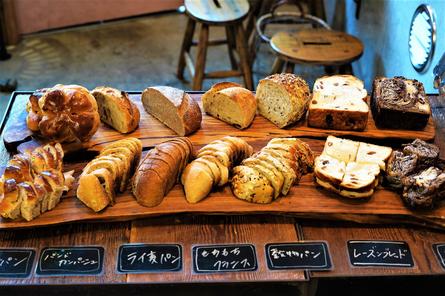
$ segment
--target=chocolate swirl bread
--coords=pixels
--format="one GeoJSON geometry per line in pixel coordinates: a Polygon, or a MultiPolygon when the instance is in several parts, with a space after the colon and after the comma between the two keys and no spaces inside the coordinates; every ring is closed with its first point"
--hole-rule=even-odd
{"type": "Polygon", "coordinates": [[[431,111],[428,101],[426,97],[424,88],[422,83],[416,80],[412,80],[399,76],[393,78],[379,77],[374,80],[372,93],[371,104],[373,116],[377,126],[382,127],[402,129],[423,129],[427,124],[431,111]]]}

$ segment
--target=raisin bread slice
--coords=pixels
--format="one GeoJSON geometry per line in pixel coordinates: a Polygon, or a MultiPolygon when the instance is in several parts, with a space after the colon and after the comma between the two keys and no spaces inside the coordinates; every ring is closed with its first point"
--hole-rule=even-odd
{"type": "Polygon", "coordinates": [[[361,80],[351,75],[336,75],[332,76],[327,76],[317,79],[314,85],[312,100],[310,101],[308,115],[308,125],[313,127],[329,129],[348,130],[364,130],[367,124],[369,109],[367,102],[367,92],[361,80]]]}
{"type": "Polygon", "coordinates": [[[259,81],[257,88],[256,95],[259,113],[280,128],[283,128],[296,122],[302,118],[306,111],[308,102],[310,98],[310,92],[307,83],[301,78],[293,74],[285,73],[271,75],[259,81]]]}

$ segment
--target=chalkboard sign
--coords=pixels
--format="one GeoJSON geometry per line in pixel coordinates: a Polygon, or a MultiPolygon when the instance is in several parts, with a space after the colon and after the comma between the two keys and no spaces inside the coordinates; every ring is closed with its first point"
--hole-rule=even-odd
{"type": "Polygon", "coordinates": [[[0,249],[0,277],[17,278],[24,278],[29,276],[31,272],[33,263],[35,258],[35,251],[31,249],[0,249]]]}
{"type": "Polygon", "coordinates": [[[327,245],[325,242],[298,242],[294,243],[279,243],[267,244],[265,248],[268,268],[272,270],[289,269],[300,269],[323,270],[328,270],[332,268],[332,265],[327,245]]]}
{"type": "Polygon", "coordinates": [[[193,268],[196,273],[229,272],[250,271],[255,271],[257,268],[257,262],[255,248],[253,245],[247,244],[230,244],[228,245],[212,245],[194,246],[192,250],[193,264],[193,268]]]}
{"type": "Polygon", "coordinates": [[[348,250],[350,262],[353,266],[371,266],[394,267],[413,267],[414,264],[411,252],[407,243],[399,241],[348,241],[348,250]]]}
{"type": "Polygon", "coordinates": [[[158,272],[179,271],[182,269],[182,246],[175,244],[127,244],[120,246],[117,271],[124,273],[158,272]]]}
{"type": "Polygon", "coordinates": [[[445,243],[441,243],[443,244],[433,244],[433,250],[437,257],[443,269],[444,268],[445,270],[445,243]]]}
{"type": "Polygon", "coordinates": [[[51,275],[55,276],[60,275],[60,276],[71,275],[97,275],[101,273],[103,269],[103,265],[104,249],[101,247],[50,247],[42,249],[36,271],[36,275],[51,275]]]}

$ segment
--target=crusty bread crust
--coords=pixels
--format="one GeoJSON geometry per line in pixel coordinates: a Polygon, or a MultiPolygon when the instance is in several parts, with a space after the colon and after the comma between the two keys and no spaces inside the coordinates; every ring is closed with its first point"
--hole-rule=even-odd
{"type": "Polygon", "coordinates": [[[301,78],[293,74],[287,73],[283,73],[279,74],[273,74],[261,80],[260,81],[257,87],[257,91],[256,95],[258,104],[258,110],[260,114],[281,128],[283,128],[296,122],[302,118],[306,111],[309,99],[310,99],[310,92],[307,83],[301,78]],[[288,94],[287,102],[276,102],[282,106],[285,106],[286,115],[283,115],[273,109],[275,108],[268,103],[270,96],[266,89],[267,87],[271,87],[288,94]]]}
{"type": "Polygon", "coordinates": [[[101,121],[109,125],[113,128],[122,133],[129,133],[133,131],[138,127],[140,119],[140,113],[137,107],[130,99],[127,93],[110,87],[100,86],[102,87],[96,87],[91,93],[96,99],[100,115],[101,121]]]}
{"type": "Polygon", "coordinates": [[[146,111],[173,130],[180,136],[185,136],[194,132],[200,128],[202,119],[202,115],[201,110],[197,102],[192,99],[187,93],[182,90],[166,86],[158,86],[154,87],[149,87],[143,91],[141,100],[146,111]],[[162,110],[158,110],[153,106],[157,105],[164,105],[168,104],[167,108],[162,108],[162,110]]]}
{"type": "Polygon", "coordinates": [[[224,82],[216,84],[201,97],[204,111],[213,117],[217,118],[240,129],[246,129],[252,122],[256,113],[257,105],[255,97],[251,91],[246,89],[235,83],[229,82],[224,82]],[[226,109],[234,106],[239,110],[234,110],[226,109]],[[229,119],[226,114],[231,114],[229,119]],[[233,104],[227,104],[230,100],[233,104]]]}

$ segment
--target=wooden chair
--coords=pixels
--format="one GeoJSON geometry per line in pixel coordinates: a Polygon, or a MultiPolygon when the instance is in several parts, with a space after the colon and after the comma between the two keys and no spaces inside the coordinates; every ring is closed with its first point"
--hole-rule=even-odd
{"type": "Polygon", "coordinates": [[[183,80],[185,65],[189,68],[193,81],[192,86],[193,90],[201,90],[203,79],[208,78],[221,78],[237,76],[243,76],[245,86],[249,89],[253,89],[253,84],[250,58],[248,53],[247,42],[243,26],[243,21],[249,13],[249,4],[247,0],[228,1],[226,0],[184,0],[187,16],[189,17],[180,53],[177,71],[177,77],[183,80]],[[220,45],[227,44],[231,66],[231,70],[210,72],[205,74],[205,69],[207,50],[208,46],[220,45]],[[226,33],[226,39],[209,41],[209,26],[224,26],[226,33]],[[196,65],[194,65],[190,54],[191,47],[197,45],[196,65]],[[199,41],[195,42],[193,39],[196,23],[200,23],[199,41]],[[235,56],[234,51],[238,52],[239,62],[235,56]]]}
{"type": "Polygon", "coordinates": [[[267,41],[274,52],[276,57],[271,73],[288,72],[293,72],[295,64],[304,64],[324,66],[327,73],[332,74],[337,66],[340,73],[352,73],[351,63],[359,58],[363,52],[363,45],[361,41],[355,37],[342,32],[331,30],[328,24],[319,18],[308,14],[304,14],[301,8],[299,12],[275,12],[276,6],[271,13],[264,15],[257,20],[257,31],[262,40],[267,41]],[[309,28],[305,28],[294,32],[278,32],[271,37],[266,36],[264,32],[266,24],[271,23],[271,20],[280,21],[293,18],[295,23],[310,25],[309,28]]]}

